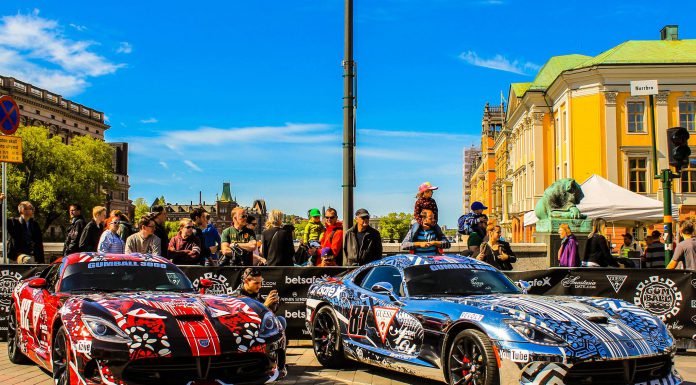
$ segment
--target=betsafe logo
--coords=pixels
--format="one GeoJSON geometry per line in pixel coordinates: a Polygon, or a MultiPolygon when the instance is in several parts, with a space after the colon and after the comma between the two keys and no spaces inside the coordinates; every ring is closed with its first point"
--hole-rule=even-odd
{"type": "Polygon", "coordinates": [[[285,278],[285,284],[299,284],[303,285],[308,284],[312,284],[320,280],[324,280],[329,278],[329,276],[325,274],[320,277],[312,276],[314,277],[307,277],[297,276],[293,277],[287,276],[285,278]]]}

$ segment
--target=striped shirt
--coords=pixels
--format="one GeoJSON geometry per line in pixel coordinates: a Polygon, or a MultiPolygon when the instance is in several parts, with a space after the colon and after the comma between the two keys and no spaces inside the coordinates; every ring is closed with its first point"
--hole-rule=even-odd
{"type": "Polygon", "coordinates": [[[645,251],[645,255],[643,260],[645,268],[665,268],[665,252],[664,245],[660,242],[654,242],[647,246],[645,251]]]}
{"type": "MultiPolygon", "coordinates": [[[[437,240],[436,236],[436,232],[432,229],[425,230],[421,226],[413,240],[415,242],[431,242],[437,240]]],[[[418,247],[414,250],[415,254],[422,255],[434,255],[439,253],[436,246],[433,245],[427,248],[418,247]]]]}
{"type": "Polygon", "coordinates": [[[109,230],[103,232],[100,238],[98,246],[98,252],[106,253],[119,254],[123,254],[125,245],[122,239],[118,235],[114,233],[109,230]]]}

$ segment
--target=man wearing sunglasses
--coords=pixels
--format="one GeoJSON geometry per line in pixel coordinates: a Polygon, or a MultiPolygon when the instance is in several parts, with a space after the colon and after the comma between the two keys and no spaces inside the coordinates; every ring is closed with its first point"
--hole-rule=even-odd
{"type": "Polygon", "coordinates": [[[180,221],[179,232],[170,241],[168,247],[168,258],[172,260],[175,265],[199,265],[201,261],[201,247],[200,238],[194,234],[194,222],[190,219],[187,218],[180,221]]]}
{"type": "Polygon", "coordinates": [[[240,207],[235,207],[232,211],[233,224],[223,231],[221,238],[221,253],[230,261],[232,265],[249,266],[253,266],[253,252],[256,246],[256,238],[254,232],[247,228],[247,221],[248,215],[244,209],[240,207]]]}
{"type": "Polygon", "coordinates": [[[154,234],[156,225],[154,219],[159,213],[149,213],[141,217],[138,224],[140,229],[140,231],[129,236],[126,241],[125,252],[127,254],[139,253],[144,254],[149,254],[155,256],[161,256],[161,240],[154,234]]]}
{"type": "Polygon", "coordinates": [[[342,222],[338,220],[337,212],[333,207],[328,207],[325,212],[325,225],[326,229],[320,241],[322,249],[328,247],[330,247],[334,256],[336,265],[339,266],[343,266],[343,237],[342,222]]]}

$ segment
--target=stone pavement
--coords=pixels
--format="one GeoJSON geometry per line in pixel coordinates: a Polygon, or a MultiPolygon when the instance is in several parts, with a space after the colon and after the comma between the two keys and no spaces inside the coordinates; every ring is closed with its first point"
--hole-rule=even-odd
{"type": "MultiPolygon", "coordinates": [[[[319,385],[342,384],[383,385],[403,385],[407,384],[432,385],[439,385],[443,383],[425,380],[412,376],[398,373],[366,365],[356,364],[342,371],[323,369],[316,360],[308,341],[291,341],[287,354],[287,359],[289,366],[288,376],[277,384],[282,385],[319,385]]],[[[49,374],[41,370],[35,365],[14,365],[8,361],[6,353],[7,345],[3,341],[0,345],[0,384],[6,385],[23,384],[27,385],[34,384],[48,385],[52,384],[49,374]]],[[[687,380],[686,385],[696,385],[696,353],[691,352],[677,357],[677,367],[682,376],[687,380]]]]}

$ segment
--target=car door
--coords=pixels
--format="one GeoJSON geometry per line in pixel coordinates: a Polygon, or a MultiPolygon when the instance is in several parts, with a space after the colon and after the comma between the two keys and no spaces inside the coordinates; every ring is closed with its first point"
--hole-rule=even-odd
{"type": "Polygon", "coordinates": [[[43,288],[26,288],[30,291],[31,303],[27,302],[23,298],[21,308],[22,316],[22,320],[32,337],[35,345],[35,353],[38,358],[47,362],[50,358],[50,346],[51,326],[53,317],[57,312],[59,306],[59,302],[55,296],[56,286],[60,270],[60,264],[54,264],[43,270],[39,277],[46,279],[47,285],[43,288]]]}

